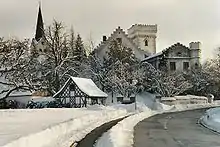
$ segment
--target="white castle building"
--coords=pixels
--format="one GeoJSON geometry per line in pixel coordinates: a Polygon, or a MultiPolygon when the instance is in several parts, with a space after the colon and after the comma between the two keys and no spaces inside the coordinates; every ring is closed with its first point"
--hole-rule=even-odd
{"type": "Polygon", "coordinates": [[[102,60],[105,58],[107,58],[107,52],[111,41],[114,40],[120,41],[122,44],[122,45],[132,49],[135,55],[139,60],[143,60],[147,57],[156,53],[156,41],[157,25],[141,25],[137,24],[139,25],[134,25],[130,28],[128,30],[128,34],[126,34],[124,30],[119,27],[110,35],[110,37],[103,36],[103,40],[102,41],[94,51],[95,55],[102,60]]]}
{"type": "Polygon", "coordinates": [[[199,68],[200,64],[201,42],[191,42],[188,47],[178,43],[175,44],[166,49],[165,49],[158,53],[156,53],[156,47],[157,29],[157,25],[134,24],[130,27],[126,33],[122,28],[118,27],[108,38],[104,35],[102,41],[97,47],[94,51],[94,53],[102,62],[104,58],[108,58],[107,53],[111,41],[114,40],[121,41],[122,45],[132,49],[136,58],[143,62],[148,62],[152,64],[156,69],[161,69],[165,61],[166,65],[167,71],[182,71],[199,68]]]}
{"type": "MultiPolygon", "coordinates": [[[[104,35],[102,41],[96,48],[93,53],[102,61],[106,58],[107,60],[107,51],[109,50],[109,46],[112,40],[116,40],[122,43],[123,46],[127,47],[132,49],[134,54],[136,58],[143,62],[148,62],[152,64],[156,69],[160,69],[164,66],[164,62],[166,63],[166,67],[168,71],[183,71],[191,69],[195,69],[199,67],[200,63],[201,43],[199,42],[193,42],[189,43],[189,47],[186,46],[179,43],[177,43],[165,49],[158,53],[156,53],[156,47],[157,41],[156,43],[157,33],[157,25],[134,24],[127,30],[127,34],[121,27],[116,28],[116,29],[108,38],[104,35]]],[[[41,6],[39,9],[37,21],[35,38],[33,38],[30,52],[39,54],[47,52],[47,48],[45,44],[43,19],[41,11],[41,6]]]]}

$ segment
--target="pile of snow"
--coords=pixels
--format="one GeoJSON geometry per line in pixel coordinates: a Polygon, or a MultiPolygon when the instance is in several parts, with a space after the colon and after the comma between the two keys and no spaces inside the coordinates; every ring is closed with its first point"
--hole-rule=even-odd
{"type": "Polygon", "coordinates": [[[137,124],[139,122],[145,119],[154,115],[175,109],[175,107],[174,106],[170,106],[160,103],[156,101],[154,95],[152,95],[148,93],[144,93],[141,95],[139,95],[137,105],[137,111],[138,113],[129,117],[128,117],[121,121],[116,125],[112,127],[109,131],[103,134],[97,141],[95,145],[97,147],[104,147],[102,146],[109,147],[131,147],[133,144],[133,134],[134,128],[137,124]]]}
{"type": "Polygon", "coordinates": [[[44,147],[56,147],[60,146],[64,147],[68,147],[75,141],[79,141],[87,134],[97,127],[105,123],[116,119],[121,118],[130,114],[127,110],[131,109],[132,106],[127,106],[115,108],[113,107],[105,107],[96,105],[88,108],[70,109],[35,109],[13,110],[0,110],[0,133],[0,146],[5,147],[44,147]]]}
{"type": "Polygon", "coordinates": [[[216,107],[218,108],[214,108],[207,110],[205,115],[201,117],[200,122],[205,126],[212,130],[220,133],[220,107],[216,107]]]}
{"type": "Polygon", "coordinates": [[[161,102],[169,105],[184,104],[197,104],[204,103],[208,103],[208,98],[203,96],[188,95],[184,95],[182,96],[166,97],[162,97],[161,100],[161,102]]]}
{"type": "Polygon", "coordinates": [[[133,130],[135,125],[139,122],[146,118],[154,115],[158,113],[154,111],[144,111],[146,112],[139,113],[135,115],[133,115],[121,121],[116,125],[112,127],[109,131],[103,134],[98,140],[95,145],[95,147],[128,147],[132,146],[133,142],[133,130]]]}
{"type": "Polygon", "coordinates": [[[180,111],[191,110],[203,108],[217,107],[220,106],[220,101],[215,101],[212,103],[197,104],[181,104],[173,105],[173,108],[167,112],[173,112],[180,111]]]}

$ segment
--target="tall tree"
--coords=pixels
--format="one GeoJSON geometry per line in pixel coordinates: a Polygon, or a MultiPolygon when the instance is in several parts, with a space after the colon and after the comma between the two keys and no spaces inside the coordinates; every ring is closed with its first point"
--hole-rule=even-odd
{"type": "Polygon", "coordinates": [[[121,42],[114,40],[113,39],[110,43],[109,47],[109,51],[107,53],[108,57],[107,60],[108,64],[111,64],[116,62],[119,61],[123,63],[127,63],[131,65],[137,63],[137,58],[135,58],[134,54],[131,48],[130,48],[123,46],[121,42]]]}
{"type": "Polygon", "coordinates": [[[78,34],[76,39],[75,44],[74,54],[76,58],[77,61],[82,62],[86,60],[87,56],[86,57],[86,52],[84,47],[82,39],[80,35],[81,34],[78,34]]]}

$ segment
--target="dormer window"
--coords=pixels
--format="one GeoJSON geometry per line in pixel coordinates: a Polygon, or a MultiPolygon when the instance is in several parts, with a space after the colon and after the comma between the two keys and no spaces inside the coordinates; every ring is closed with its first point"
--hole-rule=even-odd
{"type": "Polygon", "coordinates": [[[116,38],[117,42],[121,44],[122,42],[122,38],[116,38]]]}
{"type": "Polygon", "coordinates": [[[148,40],[145,40],[145,46],[148,46],[148,40]]]}

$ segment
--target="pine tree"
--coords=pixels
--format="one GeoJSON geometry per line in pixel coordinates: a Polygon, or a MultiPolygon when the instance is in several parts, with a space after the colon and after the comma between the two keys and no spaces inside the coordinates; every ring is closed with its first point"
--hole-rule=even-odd
{"type": "Polygon", "coordinates": [[[83,43],[82,39],[80,35],[81,34],[78,34],[75,42],[75,46],[74,53],[73,53],[76,60],[80,62],[84,62],[85,59],[86,61],[87,56],[86,58],[86,53],[83,43]]]}
{"type": "Polygon", "coordinates": [[[119,61],[123,63],[127,63],[131,65],[137,62],[137,60],[134,55],[134,54],[130,48],[124,46],[119,42],[115,40],[114,40],[112,41],[111,42],[109,47],[109,51],[107,53],[108,57],[107,61],[108,59],[109,64],[115,63],[115,62],[119,61]]]}

